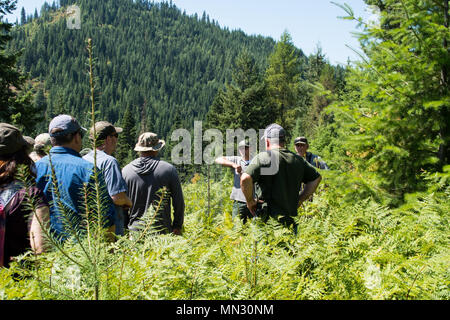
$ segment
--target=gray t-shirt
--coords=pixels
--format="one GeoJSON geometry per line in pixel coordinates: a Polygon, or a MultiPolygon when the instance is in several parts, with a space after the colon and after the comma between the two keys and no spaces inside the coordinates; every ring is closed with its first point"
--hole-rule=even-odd
{"type": "MultiPolygon", "coordinates": [[[[232,190],[230,197],[230,199],[237,201],[243,202],[247,202],[246,201],[245,197],[240,187],[240,182],[241,174],[237,173],[235,169],[231,168],[233,170],[234,178],[234,182],[232,190]]],[[[241,173],[243,173],[249,164],[250,162],[243,159],[242,157],[238,156],[226,156],[228,157],[224,157],[229,161],[233,162],[233,163],[241,165],[242,169],[241,173]]]]}
{"type": "MultiPolygon", "coordinates": [[[[96,154],[97,158],[97,166],[103,173],[107,187],[108,192],[110,196],[112,196],[123,192],[127,192],[127,186],[122,176],[120,166],[117,160],[103,151],[97,150],[96,154]]],[[[94,164],[94,151],[91,151],[82,158],[94,164]]]]}
{"type": "Polygon", "coordinates": [[[178,174],[174,166],[158,158],[146,157],[141,157],[136,159],[123,168],[122,173],[128,188],[127,196],[131,199],[133,204],[128,213],[129,221],[128,228],[131,230],[138,230],[141,226],[141,218],[149,208],[152,205],[160,200],[160,196],[158,192],[161,188],[166,187],[170,198],[164,204],[163,209],[156,213],[155,224],[157,227],[161,227],[166,231],[171,232],[175,229],[181,229],[184,221],[184,214],[185,206],[183,194],[178,174]],[[171,204],[173,207],[173,221],[171,215],[171,204]]]}

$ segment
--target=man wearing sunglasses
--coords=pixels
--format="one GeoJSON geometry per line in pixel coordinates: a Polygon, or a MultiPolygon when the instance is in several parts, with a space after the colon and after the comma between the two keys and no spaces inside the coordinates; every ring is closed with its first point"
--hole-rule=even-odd
{"type": "MultiPolygon", "coordinates": [[[[85,222],[82,218],[86,211],[84,191],[91,195],[95,195],[95,180],[93,164],[81,158],[82,140],[84,134],[87,130],[81,126],[75,118],[69,115],[60,115],[51,120],[49,127],[52,147],[48,155],[36,162],[37,178],[36,177],[37,187],[42,190],[50,206],[50,228],[55,238],[60,241],[65,241],[75,232],[82,232],[85,222]]],[[[104,201],[105,209],[101,216],[103,225],[109,232],[114,233],[114,225],[115,209],[112,201],[106,192],[106,184],[102,173],[100,172],[97,179],[100,185],[100,196],[104,201]]]]}

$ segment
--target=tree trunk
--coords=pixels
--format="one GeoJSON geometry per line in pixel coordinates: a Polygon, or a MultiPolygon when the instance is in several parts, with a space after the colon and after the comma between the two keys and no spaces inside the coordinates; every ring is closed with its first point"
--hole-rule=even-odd
{"type": "MultiPolygon", "coordinates": [[[[442,107],[440,114],[441,114],[441,119],[443,119],[443,123],[440,129],[440,136],[443,142],[441,144],[439,148],[438,155],[440,162],[441,167],[445,166],[448,162],[450,155],[449,141],[448,124],[448,119],[450,118],[450,114],[449,110],[450,106],[447,105],[442,107]]],[[[444,95],[448,94],[449,89],[448,86],[448,70],[449,66],[448,63],[444,63],[441,70],[441,76],[440,83],[441,81],[442,94],[444,95]]],[[[449,26],[449,0],[443,0],[444,25],[448,30],[449,26]]],[[[445,49],[449,54],[448,39],[444,38],[443,43],[445,49]]]]}

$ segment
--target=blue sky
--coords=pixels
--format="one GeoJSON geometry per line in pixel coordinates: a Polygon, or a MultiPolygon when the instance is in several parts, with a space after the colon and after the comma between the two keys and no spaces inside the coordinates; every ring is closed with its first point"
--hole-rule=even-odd
{"type": "MultiPolygon", "coordinates": [[[[278,40],[285,29],[290,33],[294,44],[308,55],[315,52],[319,44],[323,52],[332,64],[346,63],[348,58],[356,60],[357,56],[347,45],[359,51],[359,44],[352,32],[357,32],[356,22],[339,19],[338,16],[344,16],[345,12],[328,0],[171,0],[176,6],[190,15],[196,13],[201,16],[204,11],[209,15],[210,19],[214,19],[223,27],[227,26],[230,30],[239,29],[248,34],[260,34],[278,40]]],[[[16,18],[20,16],[20,11],[23,6],[28,14],[33,14],[36,7],[39,11],[45,0],[18,0],[17,9],[14,16],[8,16],[9,22],[14,22],[16,18]]],[[[363,0],[333,0],[338,3],[350,5],[357,16],[368,18],[370,14],[366,12],[366,6],[363,0]]]]}

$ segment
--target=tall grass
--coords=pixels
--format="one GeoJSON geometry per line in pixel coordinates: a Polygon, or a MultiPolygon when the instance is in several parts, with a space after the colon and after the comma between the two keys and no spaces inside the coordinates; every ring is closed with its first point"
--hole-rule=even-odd
{"type": "MultiPolygon", "coordinates": [[[[448,240],[449,185],[443,186],[439,191],[419,200],[418,207],[394,210],[384,207],[369,199],[352,204],[334,199],[339,190],[336,186],[322,189],[297,217],[299,225],[297,234],[272,219],[264,224],[258,220],[252,220],[243,225],[239,218],[232,220],[229,196],[232,181],[226,180],[210,184],[212,217],[208,219],[206,194],[208,183],[206,177],[184,187],[187,208],[183,236],[157,235],[151,232],[137,233],[133,240],[124,236],[106,249],[99,279],[101,284],[98,299],[443,299],[449,299],[449,276],[448,263],[450,256],[448,240]]],[[[90,275],[85,271],[78,272],[68,258],[56,251],[39,257],[40,280],[52,278],[52,289],[40,288],[44,299],[93,299],[89,280],[90,275]]],[[[5,272],[19,272],[14,268],[0,272],[0,283],[5,286],[0,291],[4,298],[35,298],[40,295],[38,281],[34,276],[15,283],[7,282],[5,272]]],[[[75,252],[80,249],[73,243],[65,247],[68,252],[75,252]]],[[[146,222],[152,221],[153,211],[146,216],[146,222]]]]}

